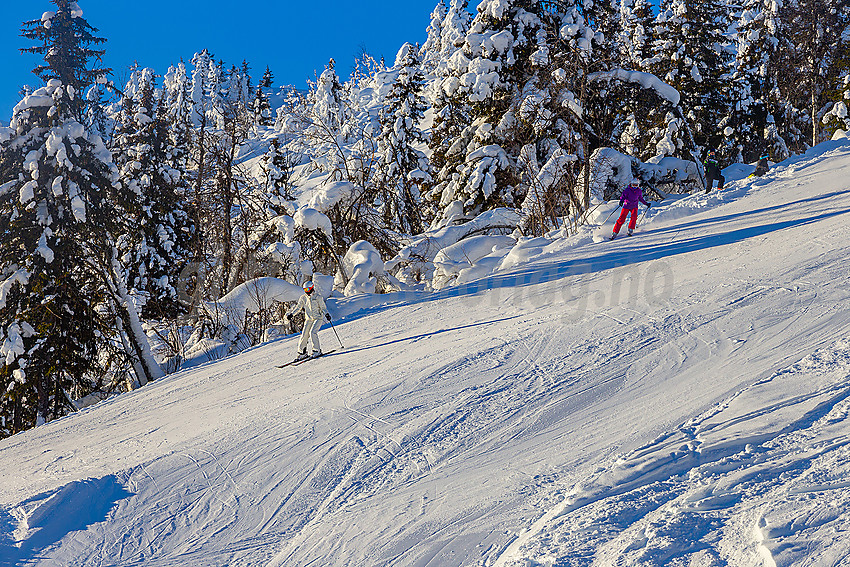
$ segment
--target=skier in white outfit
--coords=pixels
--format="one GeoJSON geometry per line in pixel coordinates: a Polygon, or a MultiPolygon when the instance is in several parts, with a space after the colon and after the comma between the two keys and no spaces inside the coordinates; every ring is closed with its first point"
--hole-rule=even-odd
{"type": "Polygon", "coordinates": [[[301,338],[298,347],[298,356],[297,360],[307,358],[307,350],[308,342],[312,342],[312,356],[317,357],[322,355],[318,336],[318,332],[323,322],[323,315],[329,322],[331,318],[327,312],[327,308],[321,296],[315,290],[313,283],[309,281],[303,284],[304,295],[300,297],[295,306],[286,313],[285,317],[289,320],[303,309],[305,313],[305,322],[301,338]]]}

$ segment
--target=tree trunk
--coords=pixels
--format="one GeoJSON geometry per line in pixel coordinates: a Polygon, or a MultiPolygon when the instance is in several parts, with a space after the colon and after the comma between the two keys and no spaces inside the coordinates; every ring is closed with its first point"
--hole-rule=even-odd
{"type": "Polygon", "coordinates": [[[43,376],[37,380],[37,407],[36,426],[41,425],[48,422],[50,401],[49,397],[50,389],[50,378],[43,376]]]}
{"type": "MultiPolygon", "coordinates": [[[[812,147],[818,144],[818,115],[817,92],[817,76],[813,73],[811,88],[811,107],[812,129],[812,147]]],[[[814,69],[814,62],[811,63],[814,69]]]]}
{"type": "Polygon", "coordinates": [[[13,415],[11,433],[15,434],[23,430],[23,406],[21,400],[21,396],[18,394],[13,394],[13,415]]]}
{"type": "Polygon", "coordinates": [[[138,376],[139,384],[143,386],[149,382],[163,377],[164,373],[152,354],[149,342],[143,329],[137,312],[127,291],[120,265],[117,260],[118,254],[117,250],[113,246],[111,253],[109,271],[107,275],[110,289],[113,294],[113,300],[115,304],[124,329],[124,335],[129,343],[132,351],[127,353],[133,361],[138,376]]]}
{"type": "Polygon", "coordinates": [[[206,169],[206,142],[205,138],[207,118],[205,112],[201,112],[202,117],[198,135],[198,149],[197,176],[195,184],[195,211],[196,229],[195,233],[196,237],[195,261],[199,263],[203,263],[205,258],[202,235],[205,233],[202,229],[202,201],[201,196],[206,169]]]}

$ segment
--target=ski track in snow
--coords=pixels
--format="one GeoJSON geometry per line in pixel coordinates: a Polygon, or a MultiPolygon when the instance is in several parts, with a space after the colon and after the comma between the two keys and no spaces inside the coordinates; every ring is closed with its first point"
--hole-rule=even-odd
{"type": "Polygon", "coordinates": [[[841,533],[850,528],[850,520],[845,511],[850,503],[850,483],[844,475],[850,462],[850,383],[850,342],[844,340],[744,389],[679,428],[618,459],[615,465],[567,489],[562,499],[514,542],[493,565],[590,565],[831,565],[850,554],[850,540],[834,541],[818,532],[841,533]]]}
{"type": "Polygon", "coordinates": [[[294,368],[274,368],[294,350],[292,337],[168,377],[139,390],[0,443],[0,565],[102,566],[423,566],[834,565],[850,557],[849,495],[850,346],[845,234],[850,146],[833,144],[774,168],[766,178],[733,182],[726,191],[675,199],[653,210],[635,238],[593,244],[586,235],[552,245],[525,269],[429,296],[405,293],[336,323],[349,349],[294,368]]]}

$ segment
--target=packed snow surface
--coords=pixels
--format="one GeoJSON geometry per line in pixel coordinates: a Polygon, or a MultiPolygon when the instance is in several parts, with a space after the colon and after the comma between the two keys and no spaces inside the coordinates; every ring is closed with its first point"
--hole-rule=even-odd
{"type": "Polygon", "coordinates": [[[343,350],[329,328],[321,332],[337,352],[296,367],[276,368],[296,354],[293,335],[159,380],[138,390],[0,442],[0,563],[5,565],[80,566],[562,566],[599,565],[802,566],[847,564],[850,559],[850,323],[847,280],[850,144],[841,139],[773,167],[765,178],[730,180],[727,190],[666,200],[653,207],[634,237],[607,242],[612,223],[569,238],[529,240],[507,270],[432,293],[360,294],[328,301],[343,350]]]}

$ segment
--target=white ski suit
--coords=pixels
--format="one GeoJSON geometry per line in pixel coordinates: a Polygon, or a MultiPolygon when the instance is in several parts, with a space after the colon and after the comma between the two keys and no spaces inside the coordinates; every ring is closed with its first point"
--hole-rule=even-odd
{"type": "Polygon", "coordinates": [[[306,352],[308,341],[312,343],[312,348],[313,352],[321,352],[319,340],[318,336],[318,332],[323,322],[323,318],[327,310],[325,303],[320,295],[316,292],[309,294],[305,294],[301,296],[295,306],[286,313],[287,318],[298,313],[303,309],[305,313],[305,322],[301,338],[298,347],[298,353],[306,352]]]}

